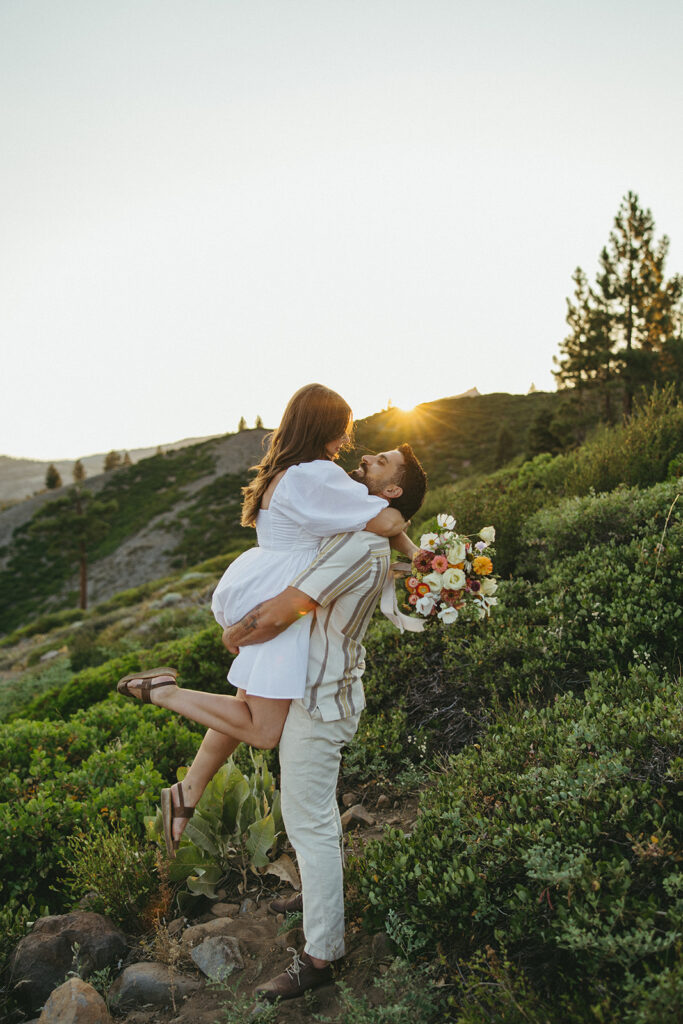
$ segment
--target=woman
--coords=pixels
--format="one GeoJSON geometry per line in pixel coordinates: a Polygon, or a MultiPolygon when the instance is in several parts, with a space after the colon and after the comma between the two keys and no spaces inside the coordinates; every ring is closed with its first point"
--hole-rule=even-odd
{"type": "MultiPolygon", "coordinates": [[[[367,530],[386,537],[397,537],[405,525],[401,515],[385,499],[370,495],[365,487],[349,478],[335,462],[341,449],[350,443],[352,417],[350,408],[338,394],[318,383],[302,387],[291,399],[252,482],[243,491],[242,525],[256,527],[258,546],[246,552],[230,565],[213,594],[212,606],[217,622],[224,628],[237,621],[260,602],[278,594],[313,560],[322,539],[344,531],[367,530]]],[[[305,615],[273,640],[244,648],[233,661],[228,678],[239,689],[236,697],[177,688],[175,669],[160,668],[124,677],[116,687],[123,695],[164,706],[223,735],[221,751],[231,746],[225,757],[242,741],[256,747],[273,748],[279,740],[291,700],[304,696],[311,615],[305,615]]],[[[161,792],[167,850],[172,857],[184,823],[177,819],[188,819],[208,780],[200,757],[183,781],[161,792]]]]}

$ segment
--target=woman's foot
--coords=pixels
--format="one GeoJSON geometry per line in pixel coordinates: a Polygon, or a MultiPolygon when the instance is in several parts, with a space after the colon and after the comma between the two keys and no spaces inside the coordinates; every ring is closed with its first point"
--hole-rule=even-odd
{"type": "Polygon", "coordinates": [[[117,690],[121,695],[147,703],[160,704],[159,695],[152,692],[163,687],[176,687],[176,671],[172,669],[160,668],[147,672],[133,673],[122,678],[117,685],[117,690]]]}
{"type": "Polygon", "coordinates": [[[184,782],[179,782],[161,791],[161,803],[165,842],[168,855],[172,858],[174,857],[183,833],[189,819],[193,816],[195,807],[199,797],[193,798],[192,787],[184,782]]]}

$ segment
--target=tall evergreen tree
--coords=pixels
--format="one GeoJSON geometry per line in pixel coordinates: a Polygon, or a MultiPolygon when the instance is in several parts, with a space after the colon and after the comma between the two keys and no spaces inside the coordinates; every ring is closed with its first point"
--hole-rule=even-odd
{"type": "Polygon", "coordinates": [[[241,416],[238,425],[238,432],[243,432],[248,429],[246,420],[244,416],[241,416]]]}
{"type": "Polygon", "coordinates": [[[47,489],[56,489],[62,487],[62,481],[61,476],[54,464],[50,463],[46,471],[45,484],[47,489]]]}
{"type": "Polygon", "coordinates": [[[127,450],[124,454],[121,465],[125,467],[129,467],[133,464],[128,451],[127,450]]]}
{"type": "Polygon", "coordinates": [[[73,479],[76,484],[82,483],[86,477],[86,473],[83,465],[80,459],[77,459],[74,464],[73,471],[73,479]]]}
{"type": "Polygon", "coordinates": [[[255,422],[255,429],[264,429],[264,424],[261,416],[257,415],[255,422]]]}
{"type": "Polygon", "coordinates": [[[112,450],[105,456],[104,463],[104,472],[109,472],[120,467],[122,462],[120,452],[112,450]]]}
{"type": "Polygon", "coordinates": [[[79,608],[87,609],[87,571],[89,558],[94,545],[105,537],[110,528],[110,520],[117,507],[116,500],[104,501],[95,497],[88,491],[76,485],[68,490],[66,496],[48,503],[36,514],[30,528],[30,534],[40,539],[47,559],[52,555],[71,560],[79,567],[79,608]]]}
{"type": "Polygon", "coordinates": [[[574,301],[568,300],[567,321],[571,331],[560,347],[562,358],[555,360],[559,368],[554,373],[561,387],[582,387],[596,383],[604,386],[607,395],[609,382],[617,377],[621,382],[626,412],[630,411],[634,389],[640,385],[668,377],[676,360],[672,359],[671,345],[681,336],[683,320],[683,278],[681,274],[665,279],[665,264],[670,242],[665,235],[657,242],[654,237],[655,226],[651,211],[641,209],[637,195],[629,191],[622,201],[606,246],[600,254],[595,286],[591,288],[583,271],[578,267],[574,275],[575,288],[574,301]]]}

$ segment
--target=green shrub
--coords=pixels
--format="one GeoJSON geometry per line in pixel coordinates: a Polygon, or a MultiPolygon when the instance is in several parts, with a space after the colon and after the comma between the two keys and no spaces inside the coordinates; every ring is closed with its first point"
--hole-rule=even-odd
{"type": "Polygon", "coordinates": [[[98,831],[79,832],[67,839],[67,853],[63,865],[68,873],[68,887],[73,899],[88,895],[88,909],[110,916],[117,924],[133,929],[138,925],[141,911],[159,883],[154,870],[155,854],[151,847],[142,848],[129,827],[117,824],[109,831],[98,831]]]}
{"type": "Polygon", "coordinates": [[[87,668],[80,672],[64,686],[50,690],[30,702],[20,713],[22,718],[42,719],[68,716],[114,694],[117,681],[123,676],[136,670],[169,664],[179,668],[179,681],[192,688],[221,693],[230,689],[226,676],[233,657],[223,646],[219,627],[214,625],[195,634],[159,644],[150,650],[134,651],[92,668],[87,668]]]}
{"type": "Polygon", "coordinates": [[[555,990],[577,998],[582,980],[596,999],[607,991],[613,1009],[626,993],[623,979],[630,973],[640,986],[675,963],[683,908],[678,862],[683,831],[683,806],[680,801],[683,707],[681,682],[640,666],[627,676],[616,673],[595,674],[583,698],[565,694],[548,707],[501,714],[477,747],[461,752],[422,802],[422,811],[410,836],[389,829],[383,842],[371,842],[349,877],[371,925],[382,928],[391,909],[409,926],[427,935],[432,946],[440,943],[454,956],[468,956],[486,944],[504,944],[521,963],[545,999],[555,990]]]}
{"type": "MultiPolygon", "coordinates": [[[[258,873],[274,859],[283,829],[279,792],[275,787],[275,780],[261,754],[252,755],[252,770],[244,775],[231,758],[218,771],[208,785],[183,833],[177,853],[169,868],[169,877],[174,881],[185,881],[191,898],[179,901],[184,910],[193,897],[206,896],[216,900],[219,888],[230,873],[237,872],[246,885],[248,870],[258,873]]],[[[148,835],[163,845],[162,811],[158,810],[156,816],[147,818],[148,835]]],[[[185,771],[178,771],[178,779],[184,778],[185,771]]]]}

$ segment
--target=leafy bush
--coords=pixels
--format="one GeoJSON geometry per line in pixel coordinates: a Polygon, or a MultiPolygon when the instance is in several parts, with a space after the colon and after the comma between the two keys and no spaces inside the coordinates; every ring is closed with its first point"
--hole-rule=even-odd
{"type": "Polygon", "coordinates": [[[351,880],[371,925],[383,928],[390,910],[454,955],[467,956],[486,943],[507,945],[546,997],[555,989],[578,999],[581,978],[592,1000],[611,1012],[623,1001],[630,1011],[637,1005],[629,994],[648,984],[649,975],[674,968],[683,912],[683,887],[679,870],[683,809],[680,799],[683,710],[681,682],[640,666],[628,674],[595,673],[583,698],[565,694],[548,707],[501,715],[477,747],[461,752],[422,802],[422,812],[410,837],[391,829],[382,842],[369,843],[363,859],[354,863],[351,880]],[[632,977],[631,989],[624,987],[624,977],[632,977]]]}
{"type": "Polygon", "coordinates": [[[225,680],[233,657],[222,645],[220,629],[214,625],[195,634],[159,644],[149,650],[134,651],[95,667],[85,669],[63,686],[47,692],[29,703],[20,713],[22,718],[42,719],[68,716],[110,696],[115,690],[116,682],[123,676],[139,669],[153,668],[157,665],[171,664],[178,668],[180,682],[185,681],[190,688],[214,692],[224,692],[228,686],[225,680]]]}
{"type": "MultiPolygon", "coordinates": [[[[204,896],[218,899],[218,888],[232,871],[238,872],[245,886],[249,869],[257,873],[274,858],[283,828],[279,793],[263,756],[252,754],[252,771],[247,775],[242,773],[231,757],[219,770],[208,785],[183,833],[177,853],[169,868],[169,877],[174,881],[185,880],[191,897],[204,896]]],[[[147,820],[148,835],[164,845],[161,810],[147,820]]],[[[181,781],[186,772],[178,771],[181,781]]]]}
{"type": "Polygon", "coordinates": [[[155,856],[152,847],[142,848],[129,827],[117,824],[109,831],[79,832],[67,839],[68,851],[63,865],[69,873],[68,887],[74,898],[88,896],[88,909],[107,915],[123,927],[136,928],[146,901],[158,884],[154,870],[155,856]]]}

